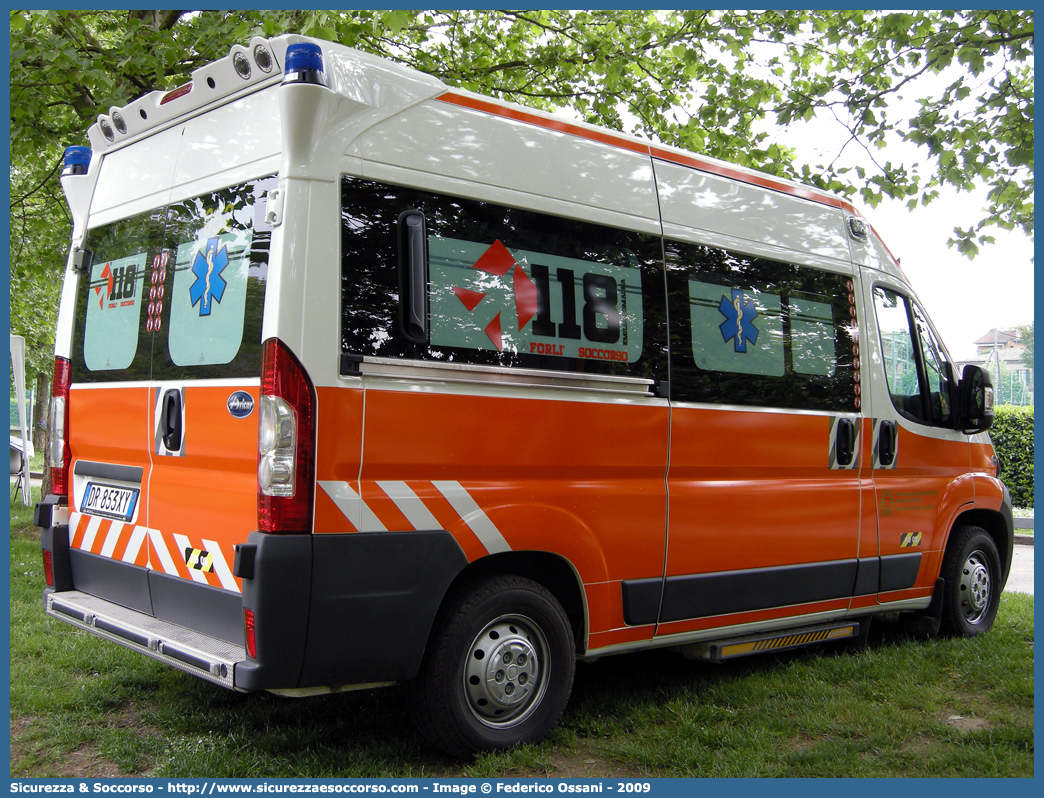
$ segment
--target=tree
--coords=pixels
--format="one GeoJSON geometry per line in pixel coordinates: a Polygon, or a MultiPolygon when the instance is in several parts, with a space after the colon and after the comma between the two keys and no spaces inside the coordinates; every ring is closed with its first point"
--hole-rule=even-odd
{"type": "Polygon", "coordinates": [[[1022,363],[1032,370],[1034,367],[1034,322],[1020,328],[1021,335],[1020,342],[1024,349],[1022,363]]]}
{"type": "Polygon", "coordinates": [[[1034,323],[1021,327],[1021,343],[1024,348],[1024,352],[1022,360],[1022,364],[1028,368],[1028,380],[1029,396],[1032,398],[1034,392],[1035,382],[1034,334],[1034,323]]]}
{"type": "MultiPolygon", "coordinates": [[[[85,142],[85,132],[98,113],[148,92],[186,82],[195,67],[226,54],[230,44],[287,31],[338,41],[426,71],[453,85],[548,110],[567,110],[583,119],[779,175],[803,180],[874,205],[886,196],[907,199],[911,205],[930,203],[943,185],[966,191],[983,184],[991,189],[981,219],[962,220],[951,241],[971,257],[989,239],[990,228],[1033,230],[1033,14],[1027,11],[875,12],[854,11],[747,12],[725,11],[298,11],[11,11],[11,198],[12,328],[32,320],[53,324],[56,286],[45,296],[26,288],[32,282],[54,283],[60,278],[70,226],[57,180],[63,147],[85,142]],[[774,142],[770,130],[814,117],[826,113],[847,131],[848,143],[873,154],[873,168],[848,166],[841,151],[823,164],[802,162],[799,154],[774,142]],[[921,168],[887,158],[891,145],[899,140],[919,146],[921,168]],[[918,100],[918,112],[896,119],[891,109],[899,97],[918,100]]],[[[31,351],[46,351],[43,340],[31,339],[31,351]]]]}

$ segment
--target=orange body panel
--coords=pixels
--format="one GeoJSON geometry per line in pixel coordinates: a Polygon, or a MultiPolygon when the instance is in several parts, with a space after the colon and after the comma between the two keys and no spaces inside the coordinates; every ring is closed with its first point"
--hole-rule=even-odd
{"type": "Polygon", "coordinates": [[[317,466],[317,479],[322,480],[358,480],[360,466],[362,421],[364,409],[364,392],[360,389],[333,387],[317,387],[317,427],[319,431],[316,450],[317,466]]]}
{"type": "MultiPolygon", "coordinates": [[[[142,468],[137,514],[130,524],[79,514],[84,478],[77,478],[72,496],[71,545],[75,548],[211,586],[239,592],[242,583],[231,574],[235,544],[244,542],[256,525],[256,484],[257,412],[244,419],[235,418],[227,411],[227,399],[237,387],[190,384],[184,391],[184,456],[157,456],[155,440],[155,388],[128,387],[73,388],[70,399],[73,463],[83,461],[142,468]],[[193,549],[211,555],[197,559],[199,567],[189,567],[193,549]]],[[[257,402],[258,388],[243,387],[257,402]]]]}
{"type": "MultiPolygon", "coordinates": [[[[115,463],[148,469],[151,430],[149,417],[150,411],[149,389],[142,387],[81,388],[75,385],[70,392],[69,406],[71,435],[70,442],[73,463],[80,460],[102,463],[115,463]]],[[[78,510],[81,496],[73,495],[72,508],[78,510]]],[[[143,494],[138,507],[145,506],[143,494]]]]}
{"type": "Polygon", "coordinates": [[[909,590],[881,594],[882,603],[929,595],[938,575],[942,554],[954,519],[964,507],[969,507],[976,501],[972,478],[968,473],[969,454],[968,441],[945,441],[915,434],[900,425],[895,468],[878,468],[874,473],[881,556],[923,552],[923,557],[915,586],[909,590]]]}
{"type": "MultiPolygon", "coordinates": [[[[245,542],[250,532],[257,528],[257,455],[258,411],[242,419],[233,417],[227,410],[228,396],[238,389],[249,393],[257,404],[259,393],[257,386],[217,386],[189,383],[184,392],[184,457],[154,456],[150,481],[149,526],[160,535],[180,576],[227,589],[241,589],[241,581],[231,575],[235,544],[245,542]],[[209,552],[215,560],[211,570],[189,569],[185,549],[190,548],[209,552]]],[[[154,547],[161,544],[154,534],[149,540],[154,547]]],[[[170,574],[168,562],[162,570],[170,574]]]]}
{"type": "MultiPolygon", "coordinates": [[[[352,483],[357,488],[360,467],[362,422],[364,405],[364,394],[362,389],[318,387],[317,392],[317,420],[316,465],[317,480],[321,483],[330,480],[352,483]]],[[[313,530],[317,533],[346,533],[358,531],[325,490],[317,486],[315,497],[313,530]]]]}
{"type": "Polygon", "coordinates": [[[783,607],[704,618],[660,624],[656,633],[661,636],[772,620],[783,619],[793,615],[802,615],[848,609],[851,599],[845,598],[806,604],[799,607],[783,607]]]}
{"type": "Polygon", "coordinates": [[[147,444],[149,437],[149,390],[144,387],[81,388],[74,386],[70,392],[69,403],[72,487],[70,493],[70,547],[145,568],[149,565],[149,547],[146,541],[149,461],[147,444]],[[130,522],[126,523],[80,513],[88,478],[75,475],[77,462],[123,465],[142,469],[142,479],[135,513],[130,522]]]}
{"type": "Polygon", "coordinates": [[[676,407],[672,421],[670,535],[667,576],[696,574],[849,559],[859,556],[860,495],[859,469],[829,469],[829,419],[823,416],[782,413],[738,412],[676,407]]]}
{"type": "MultiPolygon", "coordinates": [[[[483,537],[490,526],[467,511],[467,498],[456,499],[454,492],[469,496],[493,528],[512,551],[549,551],[567,559],[589,590],[609,582],[614,587],[597,589],[599,600],[591,602],[591,633],[623,627],[619,580],[663,575],[666,516],[665,478],[669,411],[663,406],[432,394],[419,392],[367,391],[361,497],[388,530],[416,528],[389,498],[390,483],[405,483],[442,527],[453,533],[471,561],[494,551],[483,537]]],[[[348,471],[335,463],[336,474],[348,471]]],[[[321,459],[321,470],[332,465],[321,459]]]]}

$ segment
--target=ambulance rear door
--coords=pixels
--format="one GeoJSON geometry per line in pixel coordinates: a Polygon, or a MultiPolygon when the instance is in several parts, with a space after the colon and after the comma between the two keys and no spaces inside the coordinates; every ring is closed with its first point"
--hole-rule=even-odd
{"type": "Polygon", "coordinates": [[[153,331],[153,364],[148,399],[151,465],[148,512],[151,569],[173,579],[149,578],[154,612],[197,629],[205,619],[173,617],[169,614],[191,611],[179,597],[184,580],[225,591],[230,629],[210,631],[217,636],[240,635],[239,581],[232,574],[235,543],[243,543],[257,524],[257,441],[261,362],[261,328],[271,232],[265,221],[266,191],[275,187],[274,177],[247,182],[172,204],[168,209],[166,244],[147,279],[150,287],[158,264],[157,284],[165,287],[166,307],[156,309],[157,328],[153,331]]]}
{"type": "Polygon", "coordinates": [[[232,574],[234,548],[257,526],[257,439],[261,360],[261,335],[271,230],[266,221],[267,192],[275,187],[279,145],[276,95],[270,91],[248,96],[104,156],[83,246],[92,254],[79,281],[71,352],[70,429],[71,452],[70,537],[75,588],[237,643],[242,637],[240,584],[232,574]]]}

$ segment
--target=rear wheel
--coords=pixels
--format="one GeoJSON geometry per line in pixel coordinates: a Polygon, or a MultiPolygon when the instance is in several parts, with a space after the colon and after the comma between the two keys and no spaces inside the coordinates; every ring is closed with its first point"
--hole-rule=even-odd
{"type": "Polygon", "coordinates": [[[1000,560],[995,543],[986,531],[976,525],[956,528],[946,552],[941,575],[945,580],[942,622],[942,629],[949,634],[972,636],[984,633],[990,629],[997,613],[1002,585],[1000,560]]]}
{"type": "Polygon", "coordinates": [[[575,666],[575,652],[569,620],[557,599],[541,585],[517,576],[501,576],[473,583],[451,597],[438,619],[420,674],[409,687],[410,709],[416,724],[432,743],[457,757],[542,740],[559,721],[570,694],[575,666]]]}

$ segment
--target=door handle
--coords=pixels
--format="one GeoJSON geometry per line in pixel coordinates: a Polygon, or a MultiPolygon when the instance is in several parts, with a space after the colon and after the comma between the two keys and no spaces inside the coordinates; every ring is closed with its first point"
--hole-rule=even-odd
{"type": "Polygon", "coordinates": [[[879,460],[882,466],[890,466],[894,461],[896,454],[897,432],[897,425],[895,421],[882,421],[879,434],[879,460]]]}
{"type": "Polygon", "coordinates": [[[855,451],[856,430],[855,423],[852,419],[847,418],[843,418],[839,420],[837,431],[836,456],[839,465],[846,466],[852,463],[855,451]]]}
{"type": "Polygon", "coordinates": [[[399,215],[400,279],[400,317],[405,338],[415,343],[427,344],[428,330],[428,308],[427,304],[428,278],[426,219],[420,210],[408,210],[399,215]]]}
{"type": "Polygon", "coordinates": [[[170,389],[165,392],[161,403],[160,414],[160,429],[161,439],[165,448],[169,451],[178,452],[182,447],[182,397],[180,389],[170,389]]]}

